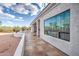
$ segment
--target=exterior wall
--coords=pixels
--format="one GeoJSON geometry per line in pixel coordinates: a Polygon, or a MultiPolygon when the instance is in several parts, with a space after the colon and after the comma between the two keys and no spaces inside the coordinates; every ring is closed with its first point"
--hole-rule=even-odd
{"type": "Polygon", "coordinates": [[[37,37],[38,35],[38,21],[36,21],[37,27],[37,37]]]}
{"type": "Polygon", "coordinates": [[[40,33],[40,29],[39,31],[40,27],[40,23],[39,20],[36,21],[37,25],[37,35],[39,38],[40,34],[39,36],[40,33]]]}
{"type": "Polygon", "coordinates": [[[48,42],[52,45],[53,45],[62,51],[69,55],[79,55],[79,36],[78,38],[79,34],[79,4],[60,4],[54,8],[51,9],[46,12],[50,12],[46,14],[40,18],[40,37],[44,40],[48,42]],[[44,20],[45,20],[50,17],[60,13],[68,9],[69,9],[70,9],[70,14],[71,12],[70,17],[70,42],[65,41],[51,36],[47,35],[44,34],[44,20]]]}
{"type": "Polygon", "coordinates": [[[32,34],[34,30],[34,26],[32,25],[31,25],[31,30],[32,34]]]}

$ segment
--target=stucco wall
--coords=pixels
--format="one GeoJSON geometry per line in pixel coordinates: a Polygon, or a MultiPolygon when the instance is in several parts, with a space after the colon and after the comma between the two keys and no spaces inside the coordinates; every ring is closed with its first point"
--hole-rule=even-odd
{"type": "Polygon", "coordinates": [[[50,12],[46,14],[40,18],[40,37],[44,40],[48,42],[58,48],[62,51],[69,55],[79,55],[79,4],[60,4],[54,8],[50,9],[52,10],[47,10],[50,12]],[[71,12],[70,17],[70,42],[66,41],[53,37],[49,36],[50,35],[45,35],[44,32],[44,20],[45,20],[50,17],[60,13],[68,9],[69,9],[70,9],[70,14],[71,12]]]}

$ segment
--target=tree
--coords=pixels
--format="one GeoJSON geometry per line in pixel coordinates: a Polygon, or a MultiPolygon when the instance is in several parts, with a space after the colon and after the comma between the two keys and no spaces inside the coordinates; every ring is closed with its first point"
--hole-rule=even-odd
{"type": "Polygon", "coordinates": [[[53,24],[51,23],[49,23],[50,27],[50,31],[52,31],[52,28],[53,24]]]}
{"type": "Polygon", "coordinates": [[[29,30],[31,30],[31,27],[26,28],[29,30]]]}
{"type": "Polygon", "coordinates": [[[2,22],[0,20],[0,25],[2,25],[2,22]]]}
{"type": "Polygon", "coordinates": [[[18,32],[22,29],[18,26],[17,26],[13,28],[14,33],[15,32],[18,32]]]}
{"type": "Polygon", "coordinates": [[[57,31],[57,24],[56,21],[53,25],[53,31],[57,31]]]}
{"type": "Polygon", "coordinates": [[[4,31],[3,30],[1,24],[2,26],[2,22],[0,20],[0,32],[4,31]]]}
{"type": "Polygon", "coordinates": [[[22,29],[22,31],[26,30],[26,26],[23,26],[22,29]]]}

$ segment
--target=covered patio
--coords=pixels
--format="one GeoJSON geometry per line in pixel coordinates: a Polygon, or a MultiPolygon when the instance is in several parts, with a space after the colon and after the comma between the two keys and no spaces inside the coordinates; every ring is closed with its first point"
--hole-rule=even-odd
{"type": "Polygon", "coordinates": [[[52,45],[51,45],[47,42],[43,40],[37,36],[34,35],[29,31],[26,32],[26,36],[25,45],[24,56],[66,56],[68,55],[64,53],[52,45]],[[27,35],[27,33],[28,33],[28,34],[27,35]]]}

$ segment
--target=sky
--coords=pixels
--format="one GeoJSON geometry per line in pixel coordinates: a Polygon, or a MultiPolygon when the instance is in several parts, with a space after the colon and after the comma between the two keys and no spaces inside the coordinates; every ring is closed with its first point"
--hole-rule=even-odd
{"type": "Polygon", "coordinates": [[[30,24],[37,16],[47,5],[49,3],[0,3],[0,21],[1,21],[3,26],[30,26],[30,24]]]}

